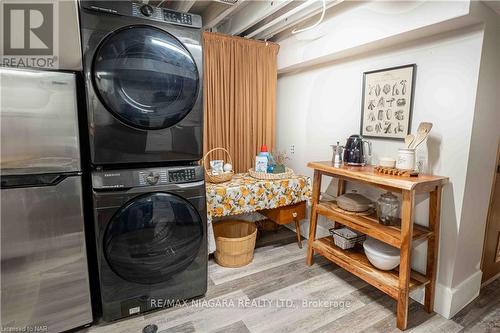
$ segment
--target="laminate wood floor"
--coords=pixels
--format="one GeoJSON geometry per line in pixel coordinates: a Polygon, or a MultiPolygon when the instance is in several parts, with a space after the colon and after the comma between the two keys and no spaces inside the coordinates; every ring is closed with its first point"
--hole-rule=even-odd
{"type": "MultiPolygon", "coordinates": [[[[108,324],[102,323],[80,331],[89,333],[140,332],[147,324],[157,324],[159,333],[217,332],[234,333],[253,332],[380,332],[400,332],[395,326],[395,301],[346,271],[320,257],[316,257],[315,264],[308,268],[305,263],[306,241],[302,250],[293,242],[285,245],[282,240],[276,244],[266,243],[266,246],[256,249],[253,262],[246,267],[234,269],[220,267],[211,259],[209,263],[209,286],[206,296],[184,306],[172,307],[108,324]]],[[[483,288],[479,297],[465,308],[450,321],[439,315],[426,313],[421,305],[413,301],[410,306],[409,329],[405,332],[490,332],[500,332],[500,279],[483,288]]]]}

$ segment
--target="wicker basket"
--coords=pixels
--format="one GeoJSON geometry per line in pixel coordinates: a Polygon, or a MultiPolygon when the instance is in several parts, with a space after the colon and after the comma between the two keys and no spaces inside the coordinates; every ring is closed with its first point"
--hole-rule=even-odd
{"type": "Polygon", "coordinates": [[[215,260],[221,266],[234,268],[244,266],[252,262],[255,245],[257,232],[256,223],[238,220],[225,220],[212,223],[214,231],[216,245],[215,260]]]}
{"type": "Polygon", "coordinates": [[[291,177],[294,173],[292,169],[286,167],[286,171],[282,173],[273,174],[275,173],[256,172],[252,167],[250,170],[249,168],[249,175],[254,178],[265,180],[276,180],[287,179],[291,177]]]}
{"type": "Polygon", "coordinates": [[[231,180],[234,174],[234,172],[233,171],[229,172],[225,172],[221,174],[215,175],[214,176],[211,172],[211,168],[207,167],[207,162],[209,166],[209,162],[210,160],[209,158],[210,154],[214,153],[216,151],[222,151],[226,154],[228,158],[228,162],[232,165],[233,164],[231,156],[227,150],[223,148],[214,148],[206,153],[202,160],[203,165],[205,170],[205,178],[207,182],[214,183],[221,183],[226,182],[231,180]]]}

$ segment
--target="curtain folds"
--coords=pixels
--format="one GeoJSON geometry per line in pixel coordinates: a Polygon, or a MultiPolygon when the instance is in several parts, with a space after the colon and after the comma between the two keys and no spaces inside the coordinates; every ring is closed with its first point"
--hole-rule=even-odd
{"type": "MultiPolygon", "coordinates": [[[[263,42],[213,33],[204,32],[204,107],[205,118],[204,127],[204,153],[215,147],[222,147],[227,149],[232,155],[234,172],[244,172],[253,167],[255,157],[261,145],[266,144],[270,150],[275,147],[275,124],[277,69],[276,61],[279,45],[271,42],[263,42]]],[[[222,155],[213,155],[221,159],[222,155]]]]}

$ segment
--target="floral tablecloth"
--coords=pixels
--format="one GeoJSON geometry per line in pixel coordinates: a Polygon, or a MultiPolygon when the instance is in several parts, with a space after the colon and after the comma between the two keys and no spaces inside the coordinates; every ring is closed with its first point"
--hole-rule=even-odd
{"type": "Polygon", "coordinates": [[[236,174],[231,181],[219,184],[206,183],[206,189],[208,220],[208,233],[209,253],[215,252],[215,240],[212,227],[213,218],[248,213],[255,212],[260,210],[276,208],[310,200],[311,194],[311,178],[306,176],[295,175],[290,178],[281,180],[261,180],[250,177],[248,174],[236,174]]]}

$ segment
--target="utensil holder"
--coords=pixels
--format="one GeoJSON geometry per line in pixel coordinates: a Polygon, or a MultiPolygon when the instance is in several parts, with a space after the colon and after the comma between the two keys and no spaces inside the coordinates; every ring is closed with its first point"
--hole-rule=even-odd
{"type": "Polygon", "coordinates": [[[415,149],[407,148],[401,148],[399,149],[398,150],[398,158],[396,164],[396,168],[402,170],[415,170],[415,149]]]}

